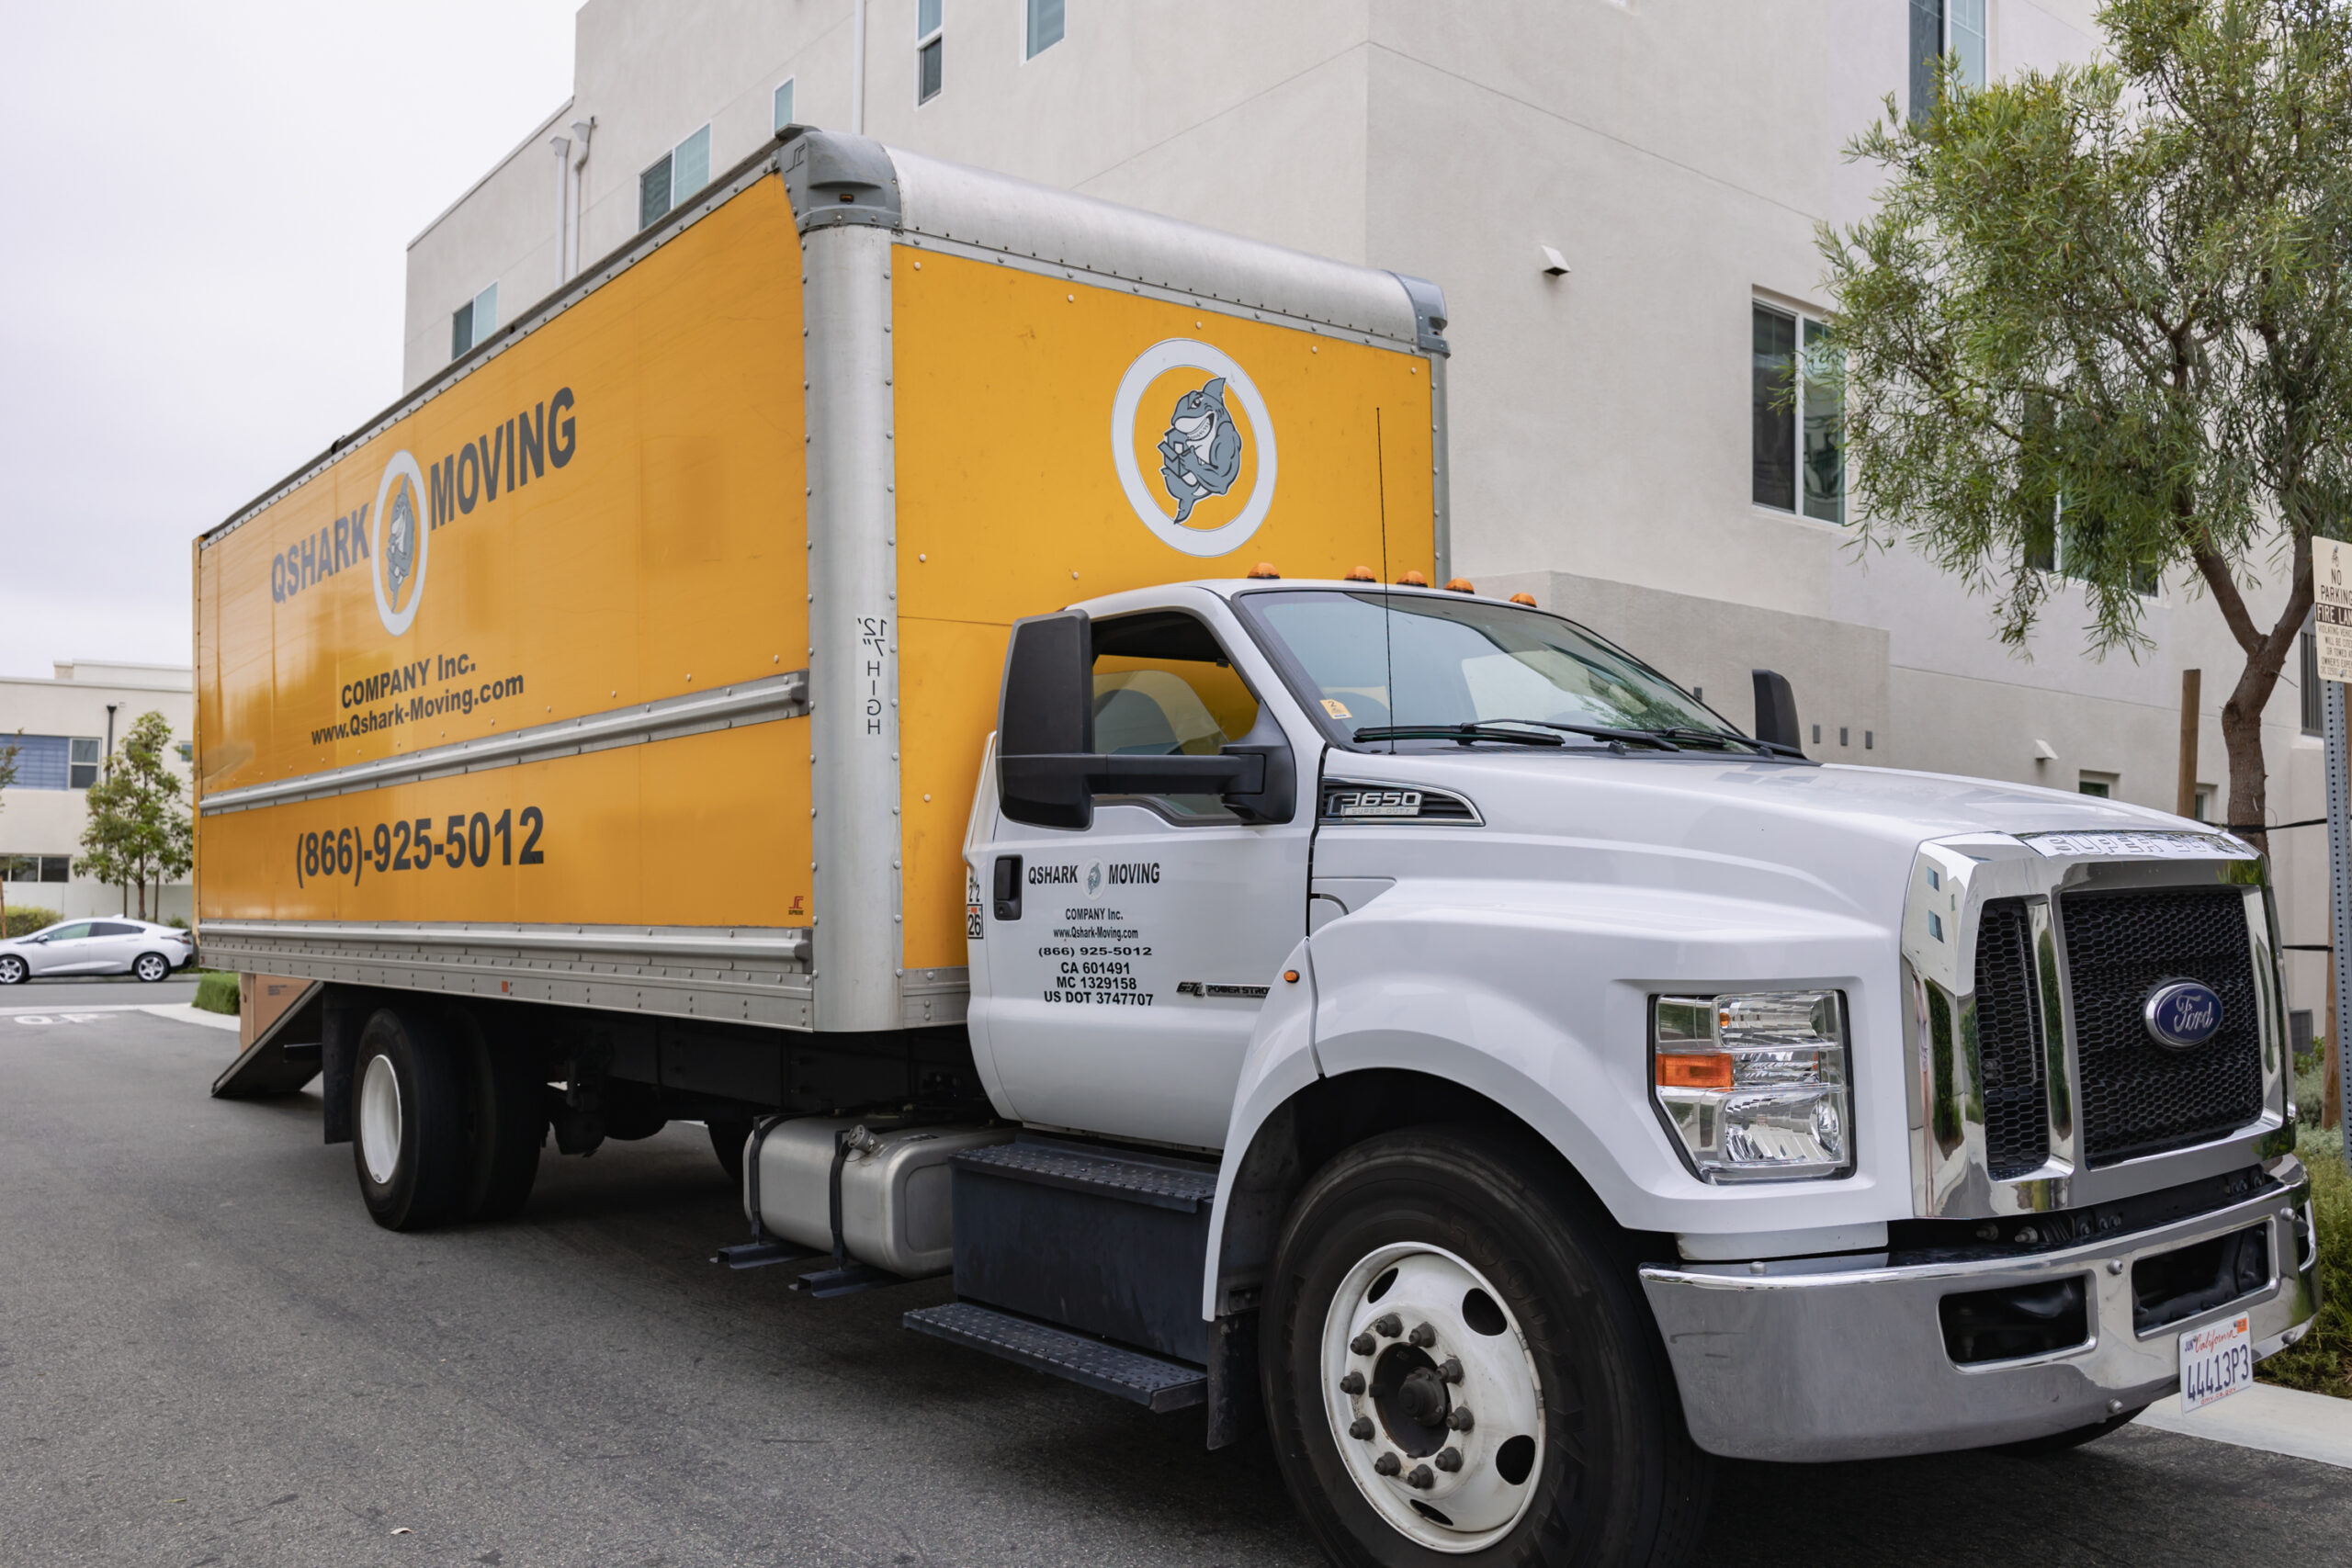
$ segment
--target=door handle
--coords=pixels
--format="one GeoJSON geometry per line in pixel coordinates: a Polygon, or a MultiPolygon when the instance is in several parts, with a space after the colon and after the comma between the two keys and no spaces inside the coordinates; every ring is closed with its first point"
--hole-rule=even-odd
{"type": "Polygon", "coordinates": [[[1023,859],[1018,855],[1001,855],[994,861],[992,896],[995,917],[999,921],[1016,921],[1021,919],[1023,859]]]}

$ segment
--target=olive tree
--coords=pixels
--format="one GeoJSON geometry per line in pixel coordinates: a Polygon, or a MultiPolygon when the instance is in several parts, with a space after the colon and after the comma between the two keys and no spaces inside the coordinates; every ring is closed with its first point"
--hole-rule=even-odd
{"type": "Polygon", "coordinates": [[[2230,771],[2227,821],[2267,820],[2261,719],[2312,603],[2312,539],[2346,535],[2352,467],[2352,0],[2110,0],[2098,13],[2108,47],[2098,62],[1965,88],[1945,71],[1936,105],[1905,119],[1894,107],[1847,151],[1887,175],[1873,215],[1850,228],[1820,230],[1845,382],[1853,480],[1870,543],[1905,541],[1996,601],[1999,635],[2023,647],[2061,574],[2084,586],[2098,653],[2143,647],[2143,594],[2161,575],[2189,582],[2210,599],[2245,658],[2220,711],[2230,771]]]}
{"type": "Polygon", "coordinates": [[[136,887],[139,919],[149,918],[148,886],[154,886],[156,916],[160,917],[163,884],[186,874],[192,863],[192,824],[179,798],[183,784],[164,758],[172,740],[169,722],[160,712],[149,711],[133,722],[103,776],[86,794],[87,818],[75,867],[82,874],[123,886],[127,897],[136,887]]]}

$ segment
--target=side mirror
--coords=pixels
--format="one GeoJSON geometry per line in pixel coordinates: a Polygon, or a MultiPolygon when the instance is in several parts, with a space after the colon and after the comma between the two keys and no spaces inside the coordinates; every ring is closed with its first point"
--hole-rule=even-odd
{"type": "Polygon", "coordinates": [[[1019,619],[1012,628],[1000,705],[998,749],[1001,808],[1008,818],[1035,826],[1084,830],[1092,823],[1092,797],[1083,773],[1066,767],[1040,767],[1035,759],[1080,757],[1093,752],[1092,650],[1091,620],[1084,612],[1071,611],[1019,619]]]}
{"type": "Polygon", "coordinates": [[[1791,682],[1783,676],[1770,670],[1758,669],[1752,671],[1756,712],[1754,737],[1770,747],[1802,758],[1800,725],[1791,682]]]}

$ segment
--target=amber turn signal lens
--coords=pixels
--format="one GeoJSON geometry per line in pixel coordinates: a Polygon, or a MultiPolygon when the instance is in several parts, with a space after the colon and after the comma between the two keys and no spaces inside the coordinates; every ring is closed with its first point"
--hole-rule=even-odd
{"type": "Polygon", "coordinates": [[[1655,1082],[1658,1088],[1727,1090],[1734,1088],[1734,1059],[1729,1053],[1660,1054],[1655,1057],[1655,1082]]]}
{"type": "Polygon", "coordinates": [[[1297,983],[1300,977],[1299,972],[1295,970],[1287,970],[1283,973],[1285,983],[1297,983]]]}

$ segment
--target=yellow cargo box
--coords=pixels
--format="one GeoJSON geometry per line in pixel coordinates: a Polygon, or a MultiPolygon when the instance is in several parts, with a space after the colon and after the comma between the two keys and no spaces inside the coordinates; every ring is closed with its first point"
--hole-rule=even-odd
{"type": "Polygon", "coordinates": [[[196,542],[198,923],[207,963],[277,976],[828,1031],[888,1031],[963,1019],[967,896],[961,850],[1012,620],[1122,589],[1272,566],[1286,576],[1442,574],[1445,551],[1443,306],[1434,288],[824,132],[791,131],[196,542]]]}

